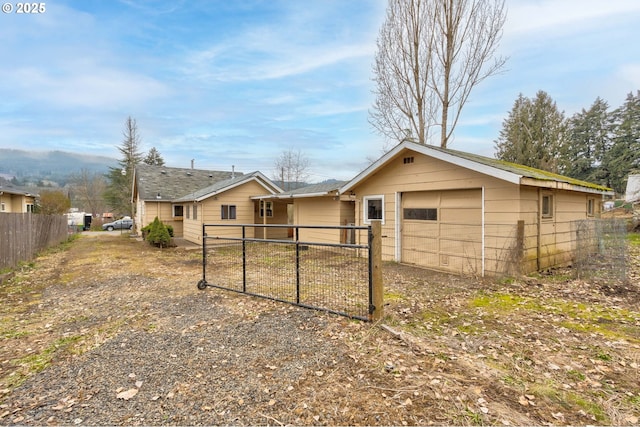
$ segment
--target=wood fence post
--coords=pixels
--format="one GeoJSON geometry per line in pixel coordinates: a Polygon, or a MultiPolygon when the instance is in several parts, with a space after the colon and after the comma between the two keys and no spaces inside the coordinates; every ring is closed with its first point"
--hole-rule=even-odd
{"type": "Polygon", "coordinates": [[[373,311],[370,315],[370,319],[373,321],[379,321],[383,316],[383,281],[382,270],[381,229],[381,220],[371,220],[372,236],[371,244],[372,248],[371,252],[372,258],[372,267],[371,271],[372,277],[372,297],[373,311]]]}
{"type": "Polygon", "coordinates": [[[525,252],[525,225],[524,220],[518,220],[517,222],[516,245],[516,249],[517,253],[516,258],[516,264],[515,268],[518,273],[523,273],[522,262],[524,258],[525,252]]]}

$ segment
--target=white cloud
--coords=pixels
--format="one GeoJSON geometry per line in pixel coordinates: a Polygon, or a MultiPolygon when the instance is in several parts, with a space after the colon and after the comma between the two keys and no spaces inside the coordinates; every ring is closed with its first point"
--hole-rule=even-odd
{"type": "Polygon", "coordinates": [[[547,33],[554,32],[569,33],[586,31],[591,26],[601,23],[612,17],[640,13],[640,3],[636,0],[613,0],[609,1],[595,0],[544,0],[538,1],[520,0],[507,3],[508,15],[505,30],[505,34],[524,35],[523,33],[547,33]]]}

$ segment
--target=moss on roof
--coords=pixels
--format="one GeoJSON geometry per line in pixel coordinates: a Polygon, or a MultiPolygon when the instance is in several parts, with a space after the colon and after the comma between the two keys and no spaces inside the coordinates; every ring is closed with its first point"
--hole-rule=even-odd
{"type": "Polygon", "coordinates": [[[462,158],[482,164],[509,172],[529,178],[538,180],[560,182],[604,192],[612,192],[613,189],[597,184],[572,178],[562,175],[527,166],[522,165],[502,160],[490,158],[475,154],[449,149],[444,149],[437,147],[429,147],[462,158]]]}

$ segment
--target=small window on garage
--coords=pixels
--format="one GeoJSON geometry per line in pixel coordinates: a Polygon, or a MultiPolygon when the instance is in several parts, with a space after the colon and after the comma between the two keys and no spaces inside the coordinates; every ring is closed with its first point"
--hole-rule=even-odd
{"type": "Polygon", "coordinates": [[[553,217],[554,209],[554,200],[553,195],[549,194],[542,196],[542,217],[545,218],[551,218],[553,217]]]}
{"type": "Polygon", "coordinates": [[[594,216],[595,214],[595,199],[591,198],[588,198],[587,201],[587,216],[594,216]]]}
{"type": "Polygon", "coordinates": [[[183,205],[173,205],[173,216],[176,217],[183,217],[184,209],[183,205]]]}
{"type": "Polygon", "coordinates": [[[197,205],[194,204],[193,207],[193,219],[196,220],[198,219],[197,210],[197,205]]]}
{"type": "Polygon", "coordinates": [[[403,208],[403,218],[406,220],[418,220],[433,221],[437,221],[437,208],[403,208]]]}
{"type": "Polygon", "coordinates": [[[364,222],[368,224],[372,220],[381,220],[384,224],[384,196],[380,195],[381,196],[372,196],[364,197],[363,200],[364,209],[363,210],[364,218],[364,222]]]}
{"type": "Polygon", "coordinates": [[[186,207],[186,218],[189,219],[190,219],[190,207],[188,204],[186,207]]]}
{"type": "Polygon", "coordinates": [[[236,219],[236,205],[221,205],[221,219],[225,220],[226,219],[236,219]]]}

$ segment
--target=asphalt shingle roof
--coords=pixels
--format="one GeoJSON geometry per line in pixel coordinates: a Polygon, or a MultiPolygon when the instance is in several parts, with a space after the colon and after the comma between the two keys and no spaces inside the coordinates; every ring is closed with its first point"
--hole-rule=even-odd
{"type": "Polygon", "coordinates": [[[137,189],[141,199],[146,200],[158,200],[171,201],[178,198],[232,177],[233,176],[238,177],[244,174],[240,172],[220,171],[213,171],[184,168],[175,168],[160,166],[155,166],[142,164],[136,166],[136,181],[137,189]]]}
{"type": "MultiPolygon", "coordinates": [[[[258,178],[265,180],[264,176],[258,171],[219,181],[206,187],[198,189],[175,200],[177,202],[184,202],[196,200],[208,195],[213,194],[247,180],[254,178],[258,178]]],[[[278,187],[274,187],[274,191],[279,191],[278,187]]],[[[271,183],[264,181],[269,185],[271,183]]]]}
{"type": "Polygon", "coordinates": [[[314,184],[302,187],[282,193],[282,195],[291,195],[312,194],[327,193],[338,189],[348,181],[335,181],[330,183],[326,183],[314,184]]]}

